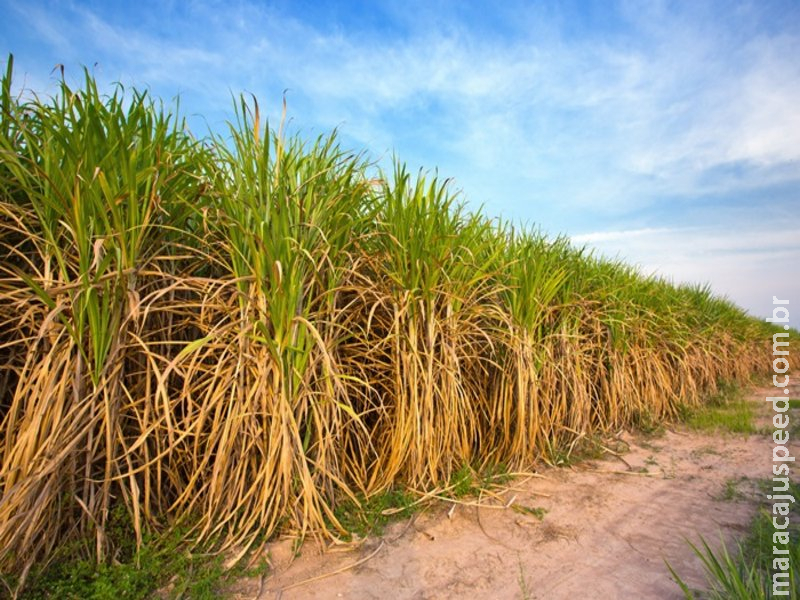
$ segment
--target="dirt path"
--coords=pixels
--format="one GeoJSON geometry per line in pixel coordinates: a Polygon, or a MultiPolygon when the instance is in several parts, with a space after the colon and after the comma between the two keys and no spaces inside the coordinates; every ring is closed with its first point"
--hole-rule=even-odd
{"type": "MultiPolygon", "coordinates": [[[[665,559],[691,584],[703,582],[701,570],[685,539],[697,542],[700,534],[710,541],[729,539],[745,531],[764,493],[754,482],[771,476],[771,439],[765,434],[746,437],[729,434],[699,434],[680,429],[652,437],[625,434],[621,438],[631,449],[621,456],[582,463],[569,468],[545,469],[537,477],[515,482],[497,498],[483,499],[495,508],[441,503],[387,529],[382,539],[369,539],[357,547],[321,553],[308,543],[300,557],[292,561],[290,541],[277,543],[270,550],[274,571],[264,580],[241,581],[230,598],[334,599],[523,598],[551,599],[572,598],[683,598],[665,566],[665,559]],[[546,509],[543,520],[501,505],[546,509]]],[[[768,427],[765,397],[770,391],[766,388],[753,391],[752,401],[759,406],[761,425],[768,427]]],[[[795,455],[800,454],[800,443],[793,441],[795,455]]]]}

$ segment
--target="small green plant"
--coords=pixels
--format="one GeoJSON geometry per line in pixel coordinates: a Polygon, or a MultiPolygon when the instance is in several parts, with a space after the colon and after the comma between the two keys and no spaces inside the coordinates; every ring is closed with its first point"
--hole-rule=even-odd
{"type": "Polygon", "coordinates": [[[742,483],[742,479],[729,479],[725,481],[723,490],[714,499],[731,502],[743,499],[745,496],[739,488],[739,484],[742,483]]]}
{"type": "Polygon", "coordinates": [[[292,555],[295,559],[300,556],[302,548],[304,541],[304,537],[300,536],[296,536],[292,541],[292,555]]]}
{"type": "Polygon", "coordinates": [[[530,507],[523,505],[518,504],[514,503],[511,507],[515,512],[522,514],[529,515],[533,516],[539,520],[542,521],[547,512],[547,509],[540,507],[530,507]]]}
{"type": "Polygon", "coordinates": [[[525,576],[521,560],[518,559],[518,566],[519,570],[518,581],[520,587],[520,591],[522,600],[530,600],[534,597],[531,594],[529,585],[525,576]]]}
{"type": "Polygon", "coordinates": [[[584,461],[601,459],[606,453],[604,441],[599,435],[592,435],[590,436],[584,436],[567,447],[558,447],[551,445],[548,453],[551,464],[558,466],[567,466],[584,461]]]}
{"type": "Polygon", "coordinates": [[[391,490],[366,498],[360,497],[357,503],[349,499],[344,501],[335,509],[334,514],[341,525],[352,535],[356,535],[363,538],[371,534],[380,535],[385,527],[391,522],[409,517],[413,514],[415,499],[413,495],[403,490],[391,490]]]}
{"type": "MultiPolygon", "coordinates": [[[[690,543],[692,549],[702,562],[711,586],[707,591],[691,589],[669,565],[668,569],[688,600],[700,599],[715,600],[765,600],[773,598],[772,591],[772,580],[768,571],[759,570],[748,558],[740,545],[732,554],[723,543],[720,550],[715,552],[704,539],[701,539],[701,549],[690,543]]],[[[790,572],[790,600],[798,599],[798,583],[800,583],[800,571],[797,566],[800,562],[800,547],[795,545],[790,551],[792,568],[790,572]]]]}
{"type": "Polygon", "coordinates": [[[638,430],[651,437],[661,437],[665,432],[664,424],[661,419],[650,411],[642,411],[635,420],[635,425],[638,430]]]}
{"type": "Polygon", "coordinates": [[[468,465],[464,465],[456,471],[451,476],[448,487],[452,496],[456,498],[460,498],[477,492],[476,475],[472,468],[468,465]]]}
{"type": "Polygon", "coordinates": [[[460,498],[472,495],[477,495],[481,490],[496,486],[502,486],[513,478],[505,464],[493,464],[477,469],[465,464],[451,475],[447,488],[449,495],[454,498],[460,498]]]}
{"type": "Polygon", "coordinates": [[[485,489],[494,486],[501,486],[510,482],[513,478],[505,464],[501,463],[487,465],[481,470],[479,472],[479,485],[480,489],[485,489]]]}
{"type": "MultiPolygon", "coordinates": [[[[767,600],[773,598],[772,589],[772,579],[769,568],[762,568],[748,553],[746,548],[739,544],[732,554],[724,543],[718,551],[713,550],[705,540],[701,538],[701,547],[690,544],[694,552],[701,560],[709,582],[709,590],[692,590],[668,564],[670,572],[688,600],[767,600]]],[[[789,580],[789,596],[785,596],[792,600],[800,599],[800,545],[796,542],[788,546],[790,563],[789,580]]]]}
{"type": "MultiPolygon", "coordinates": [[[[765,509],[758,513],[752,524],[750,534],[741,542],[736,543],[732,550],[723,542],[718,550],[713,550],[703,537],[699,547],[690,543],[691,548],[701,561],[707,576],[708,586],[705,590],[691,589],[668,563],[668,569],[688,600],[771,600],[773,587],[774,529],[770,512],[765,509]]],[[[795,600],[800,599],[800,509],[795,506],[790,515],[789,543],[779,548],[788,552],[789,564],[789,595],[780,597],[795,600]]],[[[800,485],[791,484],[787,494],[797,497],[800,492],[800,485]]],[[[769,489],[770,481],[759,482],[760,489],[769,489]]]]}

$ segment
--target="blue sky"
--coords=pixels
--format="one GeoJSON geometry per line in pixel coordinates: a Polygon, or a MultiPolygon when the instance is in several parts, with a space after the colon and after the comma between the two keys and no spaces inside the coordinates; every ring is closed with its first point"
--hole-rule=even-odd
{"type": "Polygon", "coordinates": [[[311,137],[338,127],[345,145],[385,161],[395,153],[413,168],[426,167],[453,179],[468,203],[494,216],[535,225],[552,235],[561,234],[675,280],[705,282],[757,315],[769,314],[772,295],[791,299],[793,326],[800,325],[800,58],[800,3],[787,1],[719,2],[433,2],[216,1],[58,2],[0,0],[0,51],[15,54],[17,84],[41,92],[53,92],[58,75],[51,70],[64,63],[68,80],[78,83],[83,65],[90,67],[100,82],[142,86],[168,101],[178,95],[195,133],[218,129],[231,114],[231,94],[253,93],[276,124],[285,90],[293,126],[311,137]]]}

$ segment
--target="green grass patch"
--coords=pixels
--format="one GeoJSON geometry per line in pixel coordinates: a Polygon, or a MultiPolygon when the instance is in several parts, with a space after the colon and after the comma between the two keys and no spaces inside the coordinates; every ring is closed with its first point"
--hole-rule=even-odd
{"type": "Polygon", "coordinates": [[[117,600],[150,598],[159,590],[165,590],[163,598],[188,598],[199,600],[219,599],[222,586],[233,577],[245,574],[243,568],[225,569],[222,555],[190,554],[181,543],[174,543],[145,544],[139,552],[124,562],[115,561],[109,564],[101,564],[85,559],[71,559],[65,556],[56,559],[45,568],[32,572],[19,599],[117,600]]]}
{"type": "MultiPolygon", "coordinates": [[[[219,598],[223,586],[233,578],[244,575],[253,576],[264,572],[267,567],[266,560],[253,569],[245,569],[245,559],[231,568],[224,565],[224,555],[201,551],[190,552],[182,531],[177,529],[167,536],[146,536],[142,547],[137,551],[132,523],[126,512],[120,506],[113,510],[106,532],[115,549],[114,557],[105,564],[86,559],[86,552],[80,546],[91,543],[86,540],[61,547],[45,567],[32,570],[20,595],[20,600],[120,600],[149,598],[158,592],[162,598],[190,598],[194,600],[210,600],[219,598]]],[[[17,581],[11,578],[2,578],[8,588],[13,589],[17,581]]]]}
{"type": "MultiPolygon", "coordinates": [[[[365,537],[369,535],[380,535],[389,523],[411,517],[419,506],[415,495],[405,490],[394,489],[368,498],[359,495],[357,503],[350,499],[345,500],[336,507],[334,514],[341,525],[353,536],[365,537]]],[[[497,464],[478,468],[468,465],[463,465],[450,476],[445,495],[454,499],[479,495],[482,490],[508,483],[513,477],[504,464],[497,464]]]]}
{"type": "Polygon", "coordinates": [[[759,432],[754,423],[755,412],[752,404],[745,397],[740,387],[722,386],[719,393],[709,398],[704,405],[694,408],[682,407],[680,418],[691,428],[700,431],[725,431],[734,433],[751,434],[759,432]]]}
{"type": "Polygon", "coordinates": [[[452,474],[447,487],[448,495],[454,498],[461,498],[467,496],[477,496],[481,490],[496,486],[501,486],[511,481],[513,476],[508,472],[508,468],[503,464],[495,464],[477,468],[465,464],[452,474]]]}
{"type": "Polygon", "coordinates": [[[390,490],[380,494],[374,495],[368,498],[360,497],[357,503],[348,499],[337,506],[334,513],[340,524],[349,532],[350,536],[356,535],[363,538],[369,535],[380,535],[387,524],[410,517],[414,513],[415,497],[410,493],[403,490],[390,490]]]}

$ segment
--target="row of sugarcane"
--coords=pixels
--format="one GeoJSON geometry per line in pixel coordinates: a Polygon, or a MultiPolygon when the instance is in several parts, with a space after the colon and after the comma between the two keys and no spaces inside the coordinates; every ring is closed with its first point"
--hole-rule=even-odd
{"type": "Polygon", "coordinates": [[[682,406],[696,405],[723,380],[743,381],[771,367],[766,330],[736,306],[699,286],[676,285],[524,228],[516,228],[467,209],[445,182],[428,174],[410,174],[399,161],[389,174],[339,146],[335,133],[307,141],[262,123],[257,103],[240,100],[228,132],[194,138],[180,118],[142,92],[117,87],[104,96],[90,75],[78,90],[64,83],[53,99],[12,93],[12,60],[2,81],[0,151],[0,572],[23,576],[69,542],[101,560],[113,555],[115,542],[107,532],[112,514],[123,511],[137,540],[180,527],[193,542],[243,552],[277,532],[342,536],[345,532],[336,517],[337,504],[400,488],[422,492],[443,487],[462,466],[524,468],[559,455],[584,436],[675,418],[682,406]]]}

